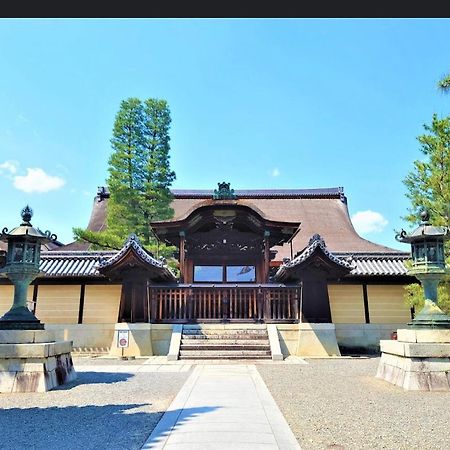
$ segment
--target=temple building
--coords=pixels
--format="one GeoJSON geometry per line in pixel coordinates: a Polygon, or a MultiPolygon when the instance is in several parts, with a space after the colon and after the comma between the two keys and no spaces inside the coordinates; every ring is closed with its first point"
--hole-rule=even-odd
{"type": "MultiPolygon", "coordinates": [[[[234,190],[226,183],[219,183],[217,190],[172,190],[174,217],[170,220],[150,224],[159,241],[175,246],[179,277],[160,259],[146,251],[134,235],[130,236],[120,251],[95,251],[87,243],[77,242],[42,251],[41,274],[29,289],[30,307],[39,319],[63,338],[73,340],[74,349],[119,355],[116,343],[119,330],[130,332],[130,343],[125,353],[134,356],[167,355],[174,350],[177,356],[195,357],[195,350],[209,358],[214,346],[189,346],[188,335],[206,335],[209,328],[216,338],[219,330],[236,330],[235,343],[247,333],[269,332],[270,353],[263,353],[263,347],[254,343],[254,355],[273,355],[277,348],[283,355],[316,356],[337,355],[342,351],[377,351],[380,339],[390,338],[390,333],[410,321],[414,312],[404,302],[404,286],[417,280],[406,275],[405,263],[410,254],[365,240],[356,233],[349,216],[346,197],[342,188],[310,189],[234,190]]],[[[109,196],[107,189],[100,188],[94,202],[88,229],[94,231],[104,230],[109,196]]],[[[12,287],[6,279],[0,279],[0,316],[11,306],[12,287]]],[[[230,348],[230,355],[237,355],[243,348],[230,348]]]]}

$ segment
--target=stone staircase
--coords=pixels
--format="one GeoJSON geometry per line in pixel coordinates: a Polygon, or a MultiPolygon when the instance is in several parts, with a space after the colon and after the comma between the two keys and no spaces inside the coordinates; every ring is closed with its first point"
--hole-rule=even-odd
{"type": "Polygon", "coordinates": [[[268,335],[266,325],[244,325],[241,327],[232,328],[221,325],[184,325],[182,333],[179,359],[225,359],[229,360],[234,359],[271,359],[271,353],[268,335]]]}

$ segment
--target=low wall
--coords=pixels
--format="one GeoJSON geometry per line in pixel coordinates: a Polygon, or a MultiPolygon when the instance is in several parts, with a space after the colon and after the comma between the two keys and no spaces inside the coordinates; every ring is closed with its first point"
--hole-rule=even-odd
{"type": "Polygon", "coordinates": [[[45,324],[45,329],[54,333],[56,340],[68,340],[73,341],[73,348],[91,349],[101,351],[107,351],[111,344],[113,338],[115,323],[110,324],[45,324]]]}
{"type": "Polygon", "coordinates": [[[304,323],[298,324],[276,324],[282,352],[284,357],[291,355],[309,357],[317,357],[340,356],[339,348],[336,340],[335,325],[328,323],[322,324],[304,323]]]}
{"type": "MultiPolygon", "coordinates": [[[[304,324],[280,324],[276,325],[282,353],[285,358],[290,355],[305,356],[330,356],[339,354],[336,344],[344,350],[374,353],[379,352],[380,340],[391,339],[391,333],[399,328],[404,328],[404,323],[394,324],[304,324]]],[[[121,350],[117,348],[117,329],[130,329],[130,348],[124,350],[124,356],[141,356],[168,355],[173,324],[112,324],[46,324],[45,328],[55,334],[56,340],[72,340],[74,348],[80,348],[92,351],[110,352],[115,355],[120,356],[121,350]]],[[[229,324],[235,327],[245,327],[245,325],[229,324]]]]}
{"type": "Polygon", "coordinates": [[[398,323],[394,324],[336,324],[336,336],[339,346],[345,350],[366,352],[373,353],[379,353],[380,349],[380,340],[387,340],[391,339],[391,333],[399,328],[405,328],[405,323],[398,323]]]}
{"type": "Polygon", "coordinates": [[[122,352],[117,346],[117,336],[119,328],[130,332],[129,338],[130,344],[128,348],[124,349],[124,356],[141,356],[164,355],[168,354],[173,324],[140,324],[112,323],[110,324],[46,324],[45,329],[54,333],[56,340],[68,340],[73,341],[73,347],[77,349],[80,348],[85,351],[100,352],[108,352],[113,356],[121,356],[122,352]]]}
{"type": "Polygon", "coordinates": [[[380,340],[387,340],[391,339],[391,333],[395,331],[399,328],[404,328],[406,323],[386,324],[304,324],[277,324],[277,328],[282,352],[284,357],[291,355],[302,356],[329,356],[341,354],[335,348],[336,342],[341,351],[350,351],[365,353],[380,353],[380,340]]]}

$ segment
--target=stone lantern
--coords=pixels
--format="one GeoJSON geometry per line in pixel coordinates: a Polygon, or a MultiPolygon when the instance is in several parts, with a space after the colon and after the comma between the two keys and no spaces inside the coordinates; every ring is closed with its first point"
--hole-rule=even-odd
{"type": "Polygon", "coordinates": [[[408,271],[408,275],[415,276],[421,283],[424,289],[425,297],[425,303],[423,308],[408,325],[413,328],[446,328],[450,329],[450,318],[437,306],[437,299],[438,285],[448,271],[445,265],[444,242],[450,238],[450,233],[448,228],[444,227],[437,227],[430,224],[428,212],[424,211],[421,215],[422,221],[418,228],[408,235],[403,229],[396,237],[399,242],[410,243],[412,251],[413,266],[408,271]]]}
{"type": "Polygon", "coordinates": [[[418,228],[408,235],[403,229],[396,237],[398,241],[411,244],[413,263],[412,268],[408,270],[408,274],[416,277],[423,285],[425,296],[425,306],[407,327],[397,330],[397,340],[380,340],[381,357],[376,376],[406,390],[437,391],[450,391],[450,319],[437,305],[437,289],[439,282],[447,272],[444,253],[444,241],[450,238],[449,229],[445,227],[437,227],[430,224],[428,212],[422,212],[421,217],[422,221],[418,228]]]}
{"type": "Polygon", "coordinates": [[[12,307],[4,316],[0,318],[0,330],[39,330],[44,329],[44,324],[42,324],[28,308],[26,304],[28,287],[39,273],[40,253],[40,248],[42,244],[57,240],[55,235],[51,235],[49,231],[43,233],[31,225],[30,221],[33,213],[28,205],[21,210],[22,219],[22,223],[8,233],[8,229],[4,228],[0,236],[0,240],[7,242],[8,246],[5,265],[0,271],[5,274],[14,285],[14,298],[12,307]]]}
{"type": "Polygon", "coordinates": [[[41,244],[56,240],[56,236],[49,232],[43,233],[31,225],[32,209],[27,205],[22,211],[23,223],[8,233],[7,227],[3,229],[0,239],[8,243],[8,248],[5,265],[0,271],[8,277],[14,285],[14,298],[12,307],[0,320],[0,393],[25,392],[44,392],[62,384],[77,379],[71,356],[72,341],[57,341],[53,333],[44,329],[43,325],[26,306],[26,297],[29,284],[34,280],[39,273],[40,253],[41,244]]]}

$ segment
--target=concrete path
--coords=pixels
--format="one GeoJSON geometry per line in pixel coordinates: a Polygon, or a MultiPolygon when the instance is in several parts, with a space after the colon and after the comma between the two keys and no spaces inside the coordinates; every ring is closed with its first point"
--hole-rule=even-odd
{"type": "Polygon", "coordinates": [[[144,445],[142,449],[189,450],[217,450],[221,449],[232,450],[299,450],[300,448],[293,434],[254,365],[244,365],[197,365],[192,373],[144,445]]]}

